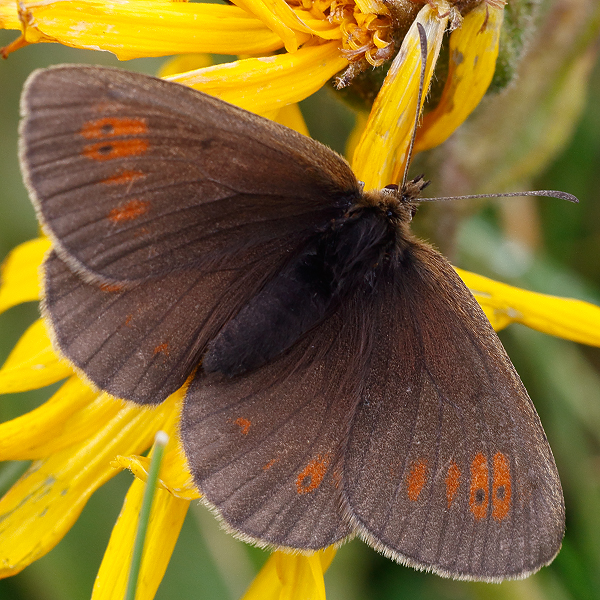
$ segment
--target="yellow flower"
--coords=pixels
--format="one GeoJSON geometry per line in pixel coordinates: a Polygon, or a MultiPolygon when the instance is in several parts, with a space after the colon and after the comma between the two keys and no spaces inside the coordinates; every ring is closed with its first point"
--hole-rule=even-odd
{"type": "MultiPolygon", "coordinates": [[[[158,428],[170,435],[150,524],[137,598],[152,598],[164,573],[190,501],[200,497],[190,478],[177,429],[183,394],[181,389],[157,407],[138,407],[89,388],[65,361],[56,356],[41,319],[29,327],[0,371],[0,393],[19,392],[67,380],[47,402],[28,414],[0,425],[0,460],[32,460],[31,466],[0,501],[0,513],[3,517],[0,544],[2,577],[15,574],[56,546],[74,522],[91,494],[121,469],[129,468],[136,476],[115,526],[93,590],[93,600],[123,597],[148,459],[139,455],[149,447],[158,428]]],[[[378,66],[391,56],[395,16],[380,0],[238,0],[235,5],[169,2],[165,0],[99,1],[0,0],[0,28],[21,30],[21,35],[5,52],[29,43],[56,42],[75,47],[109,50],[122,59],[185,53],[215,53],[247,56],[233,62],[190,69],[178,58],[165,78],[183,83],[259,113],[285,121],[306,132],[293,104],[313,93],[350,64],[378,66]]],[[[439,105],[425,117],[416,138],[415,151],[424,150],[442,142],[461,124],[483,96],[493,76],[504,4],[502,0],[484,0],[462,18],[450,2],[439,0],[416,5],[399,51],[355,145],[353,167],[367,188],[377,188],[402,179],[415,116],[421,58],[416,23],[423,25],[428,42],[425,89],[430,83],[445,29],[452,25],[449,75],[439,105]]],[[[460,271],[497,329],[514,320],[580,342],[599,345],[600,309],[585,303],[536,295],[460,271]]],[[[323,574],[336,552],[331,548],[309,556],[274,553],[248,591],[246,598],[325,598],[323,574]]],[[[0,311],[39,298],[38,269],[50,243],[42,237],[17,247],[4,263],[0,293],[0,311]]]]}

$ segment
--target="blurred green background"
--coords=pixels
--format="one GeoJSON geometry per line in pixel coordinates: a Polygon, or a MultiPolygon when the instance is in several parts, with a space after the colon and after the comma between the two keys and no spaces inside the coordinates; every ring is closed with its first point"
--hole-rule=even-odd
{"type": "MultiPolygon", "coordinates": [[[[399,566],[355,540],[341,548],[325,578],[329,600],[526,598],[531,599],[600,599],[600,349],[580,346],[514,325],[500,335],[538,410],[557,461],[564,489],[567,512],[567,532],[561,552],[553,564],[527,580],[496,585],[450,581],[399,566]]],[[[582,201],[577,207],[557,200],[544,199],[525,204],[510,200],[475,204],[457,223],[452,241],[436,236],[436,218],[445,218],[443,211],[427,210],[416,218],[416,228],[428,233],[441,247],[449,249],[456,265],[537,291],[586,299],[600,305],[600,69],[597,65],[592,73],[586,105],[567,146],[532,186],[565,190],[577,195],[582,201]],[[509,223],[530,224],[535,234],[532,243],[516,242],[509,223]]],[[[89,598],[97,568],[132,476],[128,472],[119,474],[93,496],[74,527],[54,550],[15,577],[0,581],[0,600],[68,600],[89,598]]],[[[214,600],[238,599],[268,554],[225,535],[205,508],[198,506],[191,509],[157,598],[204,598],[214,600]]],[[[17,154],[18,101],[24,80],[34,68],[65,62],[90,62],[115,66],[119,62],[107,53],[77,51],[48,43],[21,49],[0,65],[0,260],[18,243],[37,236],[37,224],[20,176],[17,154]]],[[[324,89],[302,105],[312,135],[342,152],[354,115],[324,89]]],[[[37,316],[37,305],[19,306],[0,316],[0,362],[6,355],[30,322],[37,316]]],[[[0,419],[4,421],[25,412],[47,399],[53,389],[2,397],[0,419]]],[[[0,491],[4,492],[24,466],[12,462],[0,470],[0,491]]],[[[142,59],[120,64],[128,69],[154,73],[164,60],[142,59]]],[[[13,40],[15,33],[0,31],[0,46],[13,40]]]]}

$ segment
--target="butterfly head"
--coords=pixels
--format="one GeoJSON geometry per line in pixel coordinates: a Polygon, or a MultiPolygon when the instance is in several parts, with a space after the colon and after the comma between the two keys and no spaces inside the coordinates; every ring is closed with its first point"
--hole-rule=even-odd
{"type": "Polygon", "coordinates": [[[418,208],[420,195],[423,189],[429,185],[430,181],[426,181],[421,175],[400,186],[396,184],[392,184],[385,186],[382,190],[363,192],[360,205],[375,207],[384,212],[389,221],[397,225],[409,225],[418,208]]]}

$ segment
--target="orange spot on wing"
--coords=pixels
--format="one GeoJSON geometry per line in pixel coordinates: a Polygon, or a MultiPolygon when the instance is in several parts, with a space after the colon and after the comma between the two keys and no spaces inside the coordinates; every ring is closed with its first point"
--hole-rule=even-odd
{"type": "Polygon", "coordinates": [[[452,460],[448,470],[447,476],[445,480],[446,485],[446,489],[447,505],[449,509],[451,505],[460,485],[460,478],[461,474],[460,470],[458,466],[454,460],[452,460]]]}
{"type": "Polygon", "coordinates": [[[105,283],[100,285],[100,289],[105,292],[117,292],[122,290],[124,286],[122,285],[124,284],[109,284],[105,283]]]}
{"type": "Polygon", "coordinates": [[[240,427],[240,430],[243,435],[247,435],[251,426],[251,421],[243,417],[239,417],[233,422],[240,427]]]}
{"type": "Polygon", "coordinates": [[[169,345],[167,342],[161,343],[163,344],[157,345],[154,349],[153,354],[156,355],[160,353],[164,354],[165,356],[169,356],[169,345]]]}
{"type": "Polygon", "coordinates": [[[79,133],[87,139],[101,139],[109,137],[129,135],[139,135],[147,132],[147,125],[145,119],[137,118],[128,118],[107,117],[96,120],[85,122],[79,133]]]}
{"type": "Polygon", "coordinates": [[[131,183],[146,176],[142,171],[128,170],[120,173],[114,176],[105,179],[100,182],[108,185],[116,185],[129,184],[131,183]]]}
{"type": "Polygon", "coordinates": [[[265,471],[270,469],[273,465],[279,461],[279,458],[275,458],[273,459],[272,459],[262,467],[262,470],[265,471]]]}
{"type": "Polygon", "coordinates": [[[492,506],[492,515],[496,521],[502,521],[507,515],[510,509],[511,497],[511,479],[509,462],[504,454],[497,452],[493,458],[492,506]]]}
{"type": "Polygon", "coordinates": [[[312,492],[319,487],[328,469],[330,459],[330,455],[318,455],[317,457],[310,461],[297,477],[296,482],[297,494],[304,494],[312,492]]]}
{"type": "Polygon", "coordinates": [[[109,220],[115,223],[126,221],[134,220],[145,213],[149,210],[150,203],[138,199],[134,199],[127,202],[121,206],[113,209],[109,212],[108,217],[109,220]]]}
{"type": "Polygon", "coordinates": [[[416,501],[418,498],[427,480],[427,474],[428,468],[425,460],[414,461],[407,477],[407,490],[408,496],[411,501],[416,501]]]}
{"type": "Polygon", "coordinates": [[[103,161],[132,156],[142,155],[147,151],[149,144],[148,139],[137,139],[133,139],[104,141],[84,146],[83,155],[87,158],[98,161],[103,161]]]}
{"type": "Polygon", "coordinates": [[[488,494],[489,483],[488,482],[488,466],[486,457],[482,453],[478,453],[473,460],[471,466],[471,480],[469,504],[471,511],[477,520],[486,518],[489,501],[488,494]]]}
{"type": "Polygon", "coordinates": [[[128,327],[130,327],[131,321],[133,319],[133,315],[132,314],[128,314],[125,320],[124,325],[128,327]]]}

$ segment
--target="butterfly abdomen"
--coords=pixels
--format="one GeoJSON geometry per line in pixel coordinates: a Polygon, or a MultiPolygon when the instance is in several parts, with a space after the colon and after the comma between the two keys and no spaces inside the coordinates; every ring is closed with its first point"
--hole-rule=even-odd
{"type": "Polygon", "coordinates": [[[234,376],[262,366],[292,346],[299,338],[333,313],[343,299],[365,281],[373,281],[386,256],[395,245],[396,230],[385,214],[373,207],[358,207],[349,215],[332,222],[325,230],[314,234],[297,252],[291,260],[225,326],[209,346],[203,361],[204,372],[218,371],[228,376],[234,376]]]}

